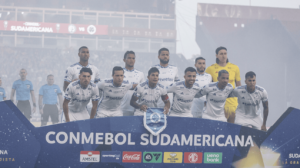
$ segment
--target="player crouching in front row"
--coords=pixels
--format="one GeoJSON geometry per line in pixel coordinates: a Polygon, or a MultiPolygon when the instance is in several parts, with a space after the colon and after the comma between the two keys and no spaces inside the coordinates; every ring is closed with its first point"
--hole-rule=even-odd
{"type": "Polygon", "coordinates": [[[142,116],[147,110],[147,108],[157,108],[157,104],[159,99],[161,98],[165,104],[164,108],[164,112],[166,115],[169,111],[170,106],[170,102],[168,97],[167,92],[164,88],[164,86],[158,83],[159,75],[159,71],[155,66],[148,71],[148,79],[147,81],[142,83],[137,86],[133,95],[130,102],[130,105],[137,109],[136,110],[134,114],[136,116],[142,116]],[[138,103],[136,102],[138,99],[138,103]]]}
{"type": "Polygon", "coordinates": [[[97,104],[100,98],[98,89],[97,85],[94,84],[90,82],[91,78],[92,72],[90,68],[82,68],[80,71],[79,80],[73,82],[69,84],[66,90],[65,97],[63,104],[63,109],[66,121],[67,122],[94,118],[97,108],[97,104]],[[92,107],[91,114],[90,116],[87,110],[86,107],[90,100],[91,99],[92,99],[92,107]]]}
{"type": "Polygon", "coordinates": [[[231,92],[230,97],[238,97],[238,106],[236,112],[235,124],[252,127],[252,128],[259,129],[266,131],[266,123],[268,115],[269,110],[268,107],[268,98],[267,93],[265,89],[261,87],[256,85],[256,74],[251,71],[246,73],[245,77],[245,81],[246,85],[240,86],[234,89],[232,93],[231,92]],[[261,101],[263,105],[263,122],[258,111],[260,107],[261,101]]]}

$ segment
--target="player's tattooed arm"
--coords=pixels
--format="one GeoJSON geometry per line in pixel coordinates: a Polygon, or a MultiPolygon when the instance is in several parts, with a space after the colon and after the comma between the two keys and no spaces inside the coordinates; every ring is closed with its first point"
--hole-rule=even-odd
{"type": "Polygon", "coordinates": [[[66,89],[70,83],[71,82],[64,81],[63,88],[64,93],[66,90],[66,89]]]}
{"type": "Polygon", "coordinates": [[[129,90],[134,90],[138,84],[133,84],[131,89],[129,90]]]}
{"type": "Polygon", "coordinates": [[[167,94],[160,97],[162,98],[162,99],[165,104],[164,109],[164,114],[168,114],[169,112],[170,107],[170,103],[168,95],[167,94]]]}
{"type": "Polygon", "coordinates": [[[64,99],[63,105],[63,109],[66,121],[66,122],[70,122],[69,116],[68,111],[69,113],[68,107],[68,103],[69,105],[70,100],[64,99]]]}
{"type": "Polygon", "coordinates": [[[269,111],[268,105],[268,101],[264,101],[266,102],[263,102],[263,125],[261,126],[261,130],[266,131],[267,131],[266,127],[266,123],[269,111]]]}
{"type": "Polygon", "coordinates": [[[96,114],[98,103],[98,101],[92,101],[92,106],[90,119],[93,119],[96,114]]]}
{"type": "Polygon", "coordinates": [[[145,105],[140,105],[137,103],[136,102],[139,98],[137,96],[133,95],[132,96],[130,103],[131,106],[137,109],[141,109],[142,111],[146,111],[147,110],[147,106],[145,105]]]}

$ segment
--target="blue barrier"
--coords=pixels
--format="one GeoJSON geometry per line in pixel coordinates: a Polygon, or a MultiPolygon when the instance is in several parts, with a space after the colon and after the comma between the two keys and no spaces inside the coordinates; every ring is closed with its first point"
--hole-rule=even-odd
{"type": "Polygon", "coordinates": [[[66,123],[36,128],[29,122],[11,101],[0,102],[0,168],[10,167],[23,168],[73,168],[82,167],[86,168],[107,167],[199,167],[206,167],[210,168],[217,167],[227,168],[236,167],[300,167],[299,136],[298,128],[300,128],[300,111],[290,107],[274,125],[266,132],[261,131],[250,128],[228,123],[196,118],[167,117],[167,128],[158,136],[153,136],[143,127],[143,117],[131,116],[103,118],[66,123]]]}

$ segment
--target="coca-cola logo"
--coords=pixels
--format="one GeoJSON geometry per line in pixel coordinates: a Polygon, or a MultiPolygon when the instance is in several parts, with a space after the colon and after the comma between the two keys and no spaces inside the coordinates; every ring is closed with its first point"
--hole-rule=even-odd
{"type": "Polygon", "coordinates": [[[141,152],[125,152],[124,150],[123,155],[123,162],[131,162],[140,163],[141,161],[141,152]]]}
{"type": "Polygon", "coordinates": [[[140,154],[129,155],[125,154],[123,157],[123,160],[139,160],[140,158],[140,154]]]}

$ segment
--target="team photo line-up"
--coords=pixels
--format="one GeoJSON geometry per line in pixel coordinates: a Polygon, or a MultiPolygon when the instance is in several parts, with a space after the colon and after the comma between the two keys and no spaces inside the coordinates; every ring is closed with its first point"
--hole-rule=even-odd
{"type": "MultiPolygon", "coordinates": [[[[63,87],[64,95],[58,85],[54,84],[54,75],[47,75],[47,84],[43,85],[39,90],[38,107],[41,114],[41,126],[46,125],[50,116],[53,124],[58,123],[61,116],[61,122],[67,122],[88,119],[119,116],[143,116],[148,108],[163,108],[165,115],[181,117],[194,117],[233,123],[261,130],[266,131],[266,123],[268,115],[268,98],[266,90],[256,84],[256,74],[252,71],[245,73],[245,85],[241,85],[241,81],[239,67],[229,62],[227,56],[227,49],[224,47],[218,47],[215,52],[216,54],[216,63],[206,68],[206,59],[202,57],[195,58],[195,67],[189,67],[185,69],[183,82],[179,80],[177,67],[169,64],[169,50],[166,48],[161,48],[158,52],[158,58],[160,63],[150,68],[145,80],[143,72],[134,69],[135,59],[135,53],[132,51],[127,51],[124,55],[125,68],[116,65],[112,70],[112,79],[104,80],[100,80],[100,74],[97,67],[89,63],[89,49],[84,46],[79,48],[78,54],[80,61],[68,67],[65,75],[63,87]],[[259,111],[261,102],[263,106],[263,119],[260,115],[259,111]],[[91,109],[87,109],[88,105],[91,109]]],[[[27,73],[26,69],[21,69],[19,74],[21,78],[13,83],[10,98],[17,106],[24,115],[30,120],[31,114],[36,112],[36,101],[32,83],[26,79],[27,73]],[[16,92],[16,101],[14,101],[14,96],[16,92]],[[30,96],[32,101],[32,109],[30,102],[30,96]]],[[[0,101],[6,100],[5,90],[1,86],[2,82],[0,77],[0,101]]]]}

